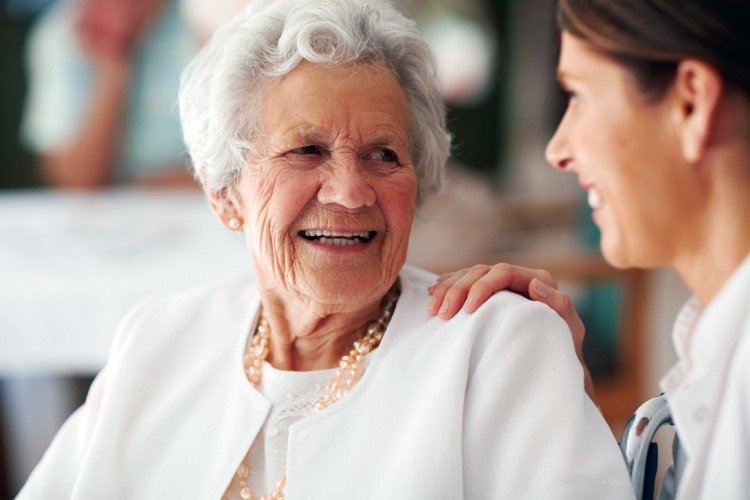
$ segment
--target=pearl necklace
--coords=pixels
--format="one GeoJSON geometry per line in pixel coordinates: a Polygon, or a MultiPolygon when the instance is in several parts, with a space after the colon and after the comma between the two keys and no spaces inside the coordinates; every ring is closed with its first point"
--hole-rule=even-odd
{"type": "MultiPolygon", "coordinates": [[[[379,318],[370,324],[362,338],[354,342],[353,347],[350,352],[342,357],[335,375],[326,385],[325,394],[315,407],[316,412],[323,410],[349,393],[364,374],[363,360],[367,354],[379,346],[392,315],[395,304],[400,294],[400,288],[396,282],[382,300],[379,318]]],[[[254,387],[258,388],[262,379],[262,365],[270,353],[270,328],[266,319],[262,314],[245,356],[244,361],[245,372],[248,380],[254,387]]],[[[255,498],[247,481],[249,474],[249,467],[243,460],[235,474],[239,485],[241,498],[245,500],[254,500],[255,498]]],[[[284,500],[286,476],[284,473],[277,483],[275,491],[270,494],[263,495],[257,500],[284,500]]]]}

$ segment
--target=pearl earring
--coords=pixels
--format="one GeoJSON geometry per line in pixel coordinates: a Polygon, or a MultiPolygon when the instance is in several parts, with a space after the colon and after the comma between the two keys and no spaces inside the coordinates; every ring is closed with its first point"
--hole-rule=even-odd
{"type": "Polygon", "coordinates": [[[240,229],[241,225],[240,219],[236,217],[233,217],[229,219],[228,224],[229,228],[233,230],[237,230],[240,229]]]}

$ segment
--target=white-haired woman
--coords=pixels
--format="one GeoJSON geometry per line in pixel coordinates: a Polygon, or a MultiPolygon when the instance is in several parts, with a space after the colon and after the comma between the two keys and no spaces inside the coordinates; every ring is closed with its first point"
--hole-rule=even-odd
{"type": "Polygon", "coordinates": [[[274,498],[630,498],[629,485],[614,438],[582,388],[582,373],[564,322],[547,308],[511,294],[498,294],[481,313],[447,324],[425,313],[432,274],[403,266],[415,207],[437,190],[449,146],[432,57],[411,23],[385,2],[343,0],[255,2],[215,35],[184,73],[180,97],[184,135],[197,175],[220,222],[230,230],[244,232],[255,277],[146,301],[129,313],[116,336],[108,365],[95,381],[85,405],[67,422],[21,493],[21,498],[274,498]]]}

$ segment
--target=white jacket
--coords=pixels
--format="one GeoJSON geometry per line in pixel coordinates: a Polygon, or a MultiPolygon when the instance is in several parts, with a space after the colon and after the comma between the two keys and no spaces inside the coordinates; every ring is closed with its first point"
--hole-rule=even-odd
{"type": "MultiPolygon", "coordinates": [[[[564,322],[547,307],[507,292],[497,294],[472,316],[462,313],[447,323],[425,313],[432,274],[408,267],[401,272],[402,294],[381,346],[373,354],[368,370],[352,392],[330,407],[291,426],[289,436],[286,499],[314,499],[608,499],[633,498],[618,446],[601,416],[583,391],[582,372],[564,322]]],[[[19,499],[220,499],[268,414],[269,404],[245,379],[242,357],[247,335],[254,327],[260,300],[252,281],[243,281],[144,301],[124,319],[116,336],[108,365],[98,376],[85,403],[65,424],[20,494],[19,499]]]]}

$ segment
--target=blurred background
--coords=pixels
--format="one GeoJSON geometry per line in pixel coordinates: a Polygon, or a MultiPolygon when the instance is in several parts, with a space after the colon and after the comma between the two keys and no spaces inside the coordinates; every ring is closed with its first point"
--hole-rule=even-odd
{"type": "MultiPolygon", "coordinates": [[[[123,313],[140,298],[234,276],[249,269],[242,240],[218,227],[201,194],[185,172],[175,108],[178,73],[214,28],[243,5],[241,0],[0,0],[0,277],[0,498],[13,498],[65,418],[82,402],[91,379],[105,362],[110,340],[123,313]]],[[[572,296],[588,330],[584,351],[596,384],[602,410],[616,436],[639,401],[658,393],[658,380],[674,360],[670,337],[672,319],[688,294],[676,276],[666,271],[615,271],[600,258],[596,229],[574,177],[556,173],[544,163],[543,150],[566,105],[554,79],[557,45],[551,0],[400,0],[401,7],[416,20],[437,54],[455,148],[444,193],[427,203],[415,223],[408,261],[439,273],[473,264],[506,261],[549,270],[572,296]]]]}

